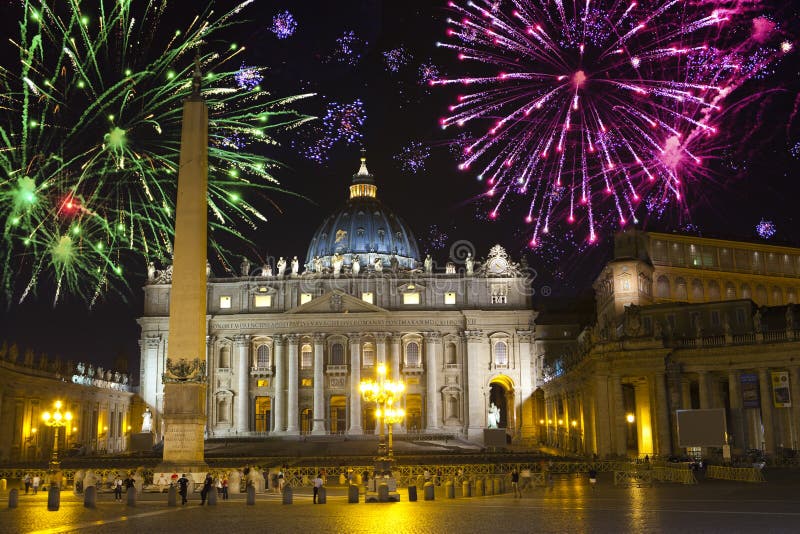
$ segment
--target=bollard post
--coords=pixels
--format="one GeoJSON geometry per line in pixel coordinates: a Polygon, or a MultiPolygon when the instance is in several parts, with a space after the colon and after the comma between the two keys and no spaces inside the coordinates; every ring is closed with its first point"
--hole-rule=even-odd
{"type": "Polygon", "coordinates": [[[9,492],[8,508],[12,509],[17,508],[18,504],[19,490],[15,488],[9,492]]]}
{"type": "Polygon", "coordinates": [[[168,502],[168,506],[173,507],[177,506],[177,490],[174,485],[169,487],[167,492],[168,502]]]}
{"type": "Polygon", "coordinates": [[[424,486],[424,500],[427,501],[431,501],[435,499],[435,495],[434,493],[435,489],[433,484],[431,482],[427,482],[424,486]]]}
{"type": "Polygon", "coordinates": [[[48,491],[48,511],[58,511],[60,506],[60,489],[55,485],[50,485],[48,491]]]}
{"type": "Polygon", "coordinates": [[[216,488],[212,487],[209,491],[207,495],[207,501],[206,501],[208,505],[217,505],[217,493],[216,488]]]}
{"type": "Polygon", "coordinates": [[[485,486],[485,495],[489,496],[494,494],[493,485],[493,478],[487,477],[484,482],[485,486]]]}
{"type": "Polygon", "coordinates": [[[248,485],[246,489],[247,495],[246,500],[246,504],[249,505],[255,505],[255,487],[252,485],[248,485]]]}
{"type": "Polygon", "coordinates": [[[284,488],[283,492],[282,501],[283,504],[292,504],[293,502],[293,491],[291,487],[287,484],[284,488]]]}
{"type": "Polygon", "coordinates": [[[326,504],[326,490],[325,486],[321,486],[319,489],[318,497],[317,502],[320,504],[326,504]]]}
{"type": "Polygon", "coordinates": [[[500,494],[502,493],[501,480],[499,477],[495,477],[493,481],[493,493],[496,494],[500,494]]]}
{"type": "Polygon", "coordinates": [[[353,485],[348,486],[348,503],[359,503],[359,486],[353,485]]]}
{"type": "Polygon", "coordinates": [[[126,501],[127,506],[135,507],[136,505],[136,491],[135,487],[129,487],[127,490],[126,494],[127,502],[126,501]]]}
{"type": "Polygon", "coordinates": [[[409,502],[416,502],[417,500],[417,487],[414,485],[409,485],[408,488],[408,498],[409,502]]]}
{"type": "Polygon", "coordinates": [[[389,502],[389,495],[388,484],[384,483],[380,483],[378,487],[378,498],[379,502],[389,502]]]}
{"type": "Polygon", "coordinates": [[[484,480],[482,479],[477,479],[475,483],[475,491],[474,493],[476,497],[480,497],[484,496],[484,480]]]}
{"type": "Polygon", "coordinates": [[[90,485],[85,488],[84,493],[84,508],[96,508],[96,504],[97,492],[96,486],[90,485]]]}
{"type": "Polygon", "coordinates": [[[0,491],[6,491],[7,489],[7,479],[3,478],[4,479],[0,479],[0,491]]]}
{"type": "Polygon", "coordinates": [[[462,497],[471,497],[471,488],[470,483],[467,479],[462,482],[462,497]]]}
{"type": "Polygon", "coordinates": [[[450,499],[454,499],[455,497],[455,487],[453,481],[449,480],[445,482],[445,490],[446,498],[450,499]]]}

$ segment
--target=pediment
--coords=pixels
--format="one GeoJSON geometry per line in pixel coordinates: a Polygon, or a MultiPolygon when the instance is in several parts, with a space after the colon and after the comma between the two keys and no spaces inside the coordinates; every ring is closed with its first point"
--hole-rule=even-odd
{"type": "Polygon", "coordinates": [[[306,303],[286,311],[286,313],[296,314],[327,313],[365,313],[386,312],[387,310],[340,291],[335,290],[316,298],[306,303]]]}

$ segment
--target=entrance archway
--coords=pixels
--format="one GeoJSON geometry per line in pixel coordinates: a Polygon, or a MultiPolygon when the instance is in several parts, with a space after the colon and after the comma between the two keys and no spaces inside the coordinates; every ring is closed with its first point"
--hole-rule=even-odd
{"type": "Polygon", "coordinates": [[[500,409],[500,417],[498,427],[514,430],[515,426],[514,387],[512,380],[508,376],[500,375],[491,380],[489,386],[490,390],[489,399],[489,403],[493,403],[500,409]]]}

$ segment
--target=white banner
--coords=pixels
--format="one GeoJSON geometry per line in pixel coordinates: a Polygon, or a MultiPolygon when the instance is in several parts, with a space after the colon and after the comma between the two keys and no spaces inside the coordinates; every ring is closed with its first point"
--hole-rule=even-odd
{"type": "Polygon", "coordinates": [[[789,382],[789,373],[786,371],[777,371],[771,373],[772,379],[772,385],[774,406],[778,408],[791,408],[791,398],[789,382]]]}

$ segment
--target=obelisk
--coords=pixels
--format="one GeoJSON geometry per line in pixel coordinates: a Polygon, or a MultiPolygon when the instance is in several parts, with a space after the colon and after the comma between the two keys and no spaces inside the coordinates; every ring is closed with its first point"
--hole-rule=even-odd
{"type": "Polygon", "coordinates": [[[165,427],[162,467],[166,470],[191,472],[205,471],[207,467],[204,458],[204,431],[206,423],[206,319],[207,303],[206,299],[208,134],[208,108],[200,92],[202,77],[198,57],[196,57],[192,85],[192,94],[183,103],[182,125],[175,228],[173,268],[170,301],[169,332],[166,366],[163,376],[164,388],[163,416],[165,427]]]}

